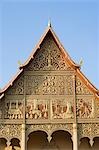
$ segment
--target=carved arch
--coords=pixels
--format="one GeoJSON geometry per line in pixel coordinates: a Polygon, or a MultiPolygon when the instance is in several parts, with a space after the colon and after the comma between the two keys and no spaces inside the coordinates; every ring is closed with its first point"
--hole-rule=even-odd
{"type": "Polygon", "coordinates": [[[72,132],[68,129],[62,128],[64,129],[60,128],[55,128],[57,129],[53,129],[50,134],[52,137],[52,135],[54,132],[63,131],[68,132],[72,137],[72,132]]]}
{"type": "Polygon", "coordinates": [[[46,130],[38,128],[39,129],[33,129],[35,130],[32,129],[31,128],[27,134],[27,136],[28,138],[30,134],[37,131],[42,131],[46,133],[48,136],[49,134],[46,130]]]}
{"type": "Polygon", "coordinates": [[[29,134],[35,131],[42,131],[46,133],[48,137],[47,138],[49,142],[51,141],[52,137],[51,137],[54,132],[57,131],[61,130],[64,131],[68,132],[71,136],[73,135],[72,130],[72,124],[67,125],[69,124],[48,124],[44,125],[40,124],[42,125],[38,124],[40,125],[28,125],[27,128],[27,140],[28,142],[29,134]]]}

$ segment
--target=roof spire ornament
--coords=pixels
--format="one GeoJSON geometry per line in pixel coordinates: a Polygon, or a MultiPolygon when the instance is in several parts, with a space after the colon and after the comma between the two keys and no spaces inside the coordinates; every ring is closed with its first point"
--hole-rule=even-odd
{"type": "Polygon", "coordinates": [[[51,20],[49,19],[48,23],[48,27],[51,27],[51,20]]]}

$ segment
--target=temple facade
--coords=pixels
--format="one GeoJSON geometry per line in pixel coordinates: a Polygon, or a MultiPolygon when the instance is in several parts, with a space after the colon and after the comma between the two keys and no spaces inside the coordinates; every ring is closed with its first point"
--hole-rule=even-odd
{"type": "Polygon", "coordinates": [[[26,62],[19,67],[19,71],[16,75],[0,92],[0,150],[99,150],[99,92],[84,75],[80,70],[80,66],[75,63],[70,57],[67,52],[62,45],[53,30],[50,23],[39,42],[26,62]]]}

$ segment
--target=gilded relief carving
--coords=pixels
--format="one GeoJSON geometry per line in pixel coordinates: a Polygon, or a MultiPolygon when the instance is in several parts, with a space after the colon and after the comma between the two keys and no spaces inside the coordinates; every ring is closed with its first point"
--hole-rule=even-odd
{"type": "Polygon", "coordinates": [[[8,125],[2,125],[1,123],[0,128],[0,137],[7,138],[7,139],[16,138],[21,139],[21,132],[19,132],[23,129],[21,129],[21,125],[12,125],[14,124],[8,125]]]}
{"type": "Polygon", "coordinates": [[[62,100],[53,100],[52,103],[52,118],[54,119],[58,119],[73,118],[74,117],[73,106],[71,102],[62,100]]]}
{"type": "Polygon", "coordinates": [[[95,108],[96,114],[95,112],[96,118],[99,118],[99,100],[95,99],[95,108]]]}
{"type": "Polygon", "coordinates": [[[21,77],[14,83],[13,82],[13,86],[7,91],[8,96],[9,95],[13,94],[18,95],[22,95],[24,92],[24,79],[25,78],[21,77]]]}
{"type": "Polygon", "coordinates": [[[65,93],[65,76],[59,76],[58,79],[58,94],[60,95],[64,95],[65,93]]]}
{"type": "Polygon", "coordinates": [[[84,84],[79,78],[78,78],[76,78],[76,94],[79,95],[84,95],[82,94],[89,95],[93,93],[88,89],[89,88],[85,85],[84,84]]]}
{"type": "Polygon", "coordinates": [[[30,63],[26,69],[27,70],[31,71],[36,70],[71,70],[71,67],[67,64],[69,63],[66,63],[64,56],[63,57],[62,53],[56,44],[53,40],[54,39],[50,36],[48,37],[46,37],[45,41],[42,45],[40,50],[39,48],[39,52],[36,53],[32,62],[30,62],[30,63]]]}
{"type": "Polygon", "coordinates": [[[57,82],[56,78],[57,80],[56,76],[47,76],[44,78],[43,87],[43,94],[57,94],[57,82]]]}
{"type": "Polygon", "coordinates": [[[79,133],[78,131],[79,135],[79,138],[88,137],[92,139],[93,138],[99,136],[99,124],[97,123],[82,123],[84,124],[79,124],[78,128],[79,126],[79,133]]]}
{"type": "Polygon", "coordinates": [[[26,118],[29,119],[48,119],[48,102],[44,100],[33,99],[35,100],[32,101],[27,103],[26,110],[26,118]]]}
{"type": "Polygon", "coordinates": [[[92,112],[93,114],[92,107],[92,100],[91,99],[89,100],[85,100],[82,98],[78,99],[77,100],[77,116],[80,118],[90,118],[93,116],[92,112]]]}
{"type": "Polygon", "coordinates": [[[55,75],[44,75],[46,76],[40,75],[34,75],[30,76],[26,76],[26,94],[29,95],[58,95],[56,94],[63,95],[72,95],[73,93],[73,80],[71,75],[64,76],[62,75],[63,76],[55,75]]]}
{"type": "Polygon", "coordinates": [[[15,100],[17,101],[10,101],[6,103],[5,108],[5,118],[10,119],[22,119],[23,117],[23,105],[21,101],[15,100]]]}
{"type": "Polygon", "coordinates": [[[64,124],[60,123],[58,124],[41,124],[27,125],[27,134],[28,136],[31,132],[39,130],[45,131],[48,135],[49,136],[50,135],[51,136],[53,132],[60,130],[68,131],[72,136],[73,128],[72,124],[64,124]]]}
{"type": "Polygon", "coordinates": [[[67,77],[66,75],[66,92],[67,94],[72,95],[73,93],[73,76],[72,75],[68,75],[67,77]]]}
{"type": "Polygon", "coordinates": [[[37,93],[37,95],[41,93],[40,88],[42,81],[42,80],[41,76],[25,76],[26,82],[26,94],[28,95],[32,95],[30,94],[36,95],[37,93]]]}

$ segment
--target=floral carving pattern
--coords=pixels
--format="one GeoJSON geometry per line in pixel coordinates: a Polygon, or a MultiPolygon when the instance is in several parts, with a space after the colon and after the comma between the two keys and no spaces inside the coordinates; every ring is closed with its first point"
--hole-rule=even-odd
{"type": "Polygon", "coordinates": [[[46,76],[43,83],[43,94],[56,94],[57,93],[57,89],[56,84],[57,84],[56,77],[54,76],[46,76]]]}
{"type": "Polygon", "coordinates": [[[96,118],[99,118],[99,100],[95,99],[96,106],[95,104],[96,112],[96,118]]]}
{"type": "Polygon", "coordinates": [[[55,75],[47,75],[49,76],[45,75],[47,76],[37,75],[34,75],[30,76],[26,76],[26,94],[29,95],[55,95],[59,94],[60,95],[72,95],[73,93],[73,80],[71,75],[64,76],[62,75],[63,76],[55,75]]]}
{"type": "Polygon", "coordinates": [[[79,126],[79,132],[78,132],[79,134],[79,138],[87,137],[92,138],[99,136],[99,124],[97,123],[89,123],[91,124],[87,123],[85,124],[79,124],[78,128],[79,126]]]}
{"type": "Polygon", "coordinates": [[[26,94],[29,95],[34,94],[32,95],[40,94],[40,84],[42,83],[42,79],[41,76],[27,76],[25,77],[26,81],[26,94]]]}
{"type": "Polygon", "coordinates": [[[21,77],[14,83],[13,82],[13,86],[8,90],[7,94],[9,95],[13,94],[18,95],[22,95],[24,92],[24,79],[25,78],[21,77]]]}
{"type": "Polygon", "coordinates": [[[42,48],[38,50],[35,55],[33,60],[31,61],[26,70],[32,71],[35,70],[71,70],[71,67],[67,64],[69,63],[66,63],[65,59],[62,53],[56,44],[51,36],[50,36],[46,37],[46,38],[41,47],[42,48]]]}
{"type": "Polygon", "coordinates": [[[21,132],[19,132],[23,129],[21,129],[21,125],[12,125],[14,124],[8,125],[2,125],[1,123],[0,128],[0,137],[8,139],[15,138],[21,139],[21,132]]]}
{"type": "Polygon", "coordinates": [[[78,77],[76,80],[76,94],[79,95],[83,95],[83,94],[87,95],[91,95],[92,94],[90,90],[89,90],[87,86],[86,87],[78,77]]]}
{"type": "Polygon", "coordinates": [[[37,124],[33,125],[27,125],[27,134],[28,136],[31,132],[39,130],[45,131],[49,136],[50,133],[50,135],[54,132],[59,130],[63,130],[68,131],[72,136],[73,132],[72,134],[73,130],[73,128],[72,124],[64,124],[60,123],[62,124],[39,124],[35,125],[37,124]]]}

